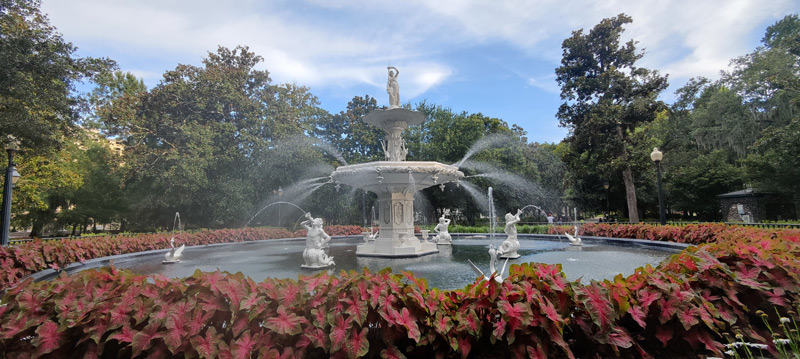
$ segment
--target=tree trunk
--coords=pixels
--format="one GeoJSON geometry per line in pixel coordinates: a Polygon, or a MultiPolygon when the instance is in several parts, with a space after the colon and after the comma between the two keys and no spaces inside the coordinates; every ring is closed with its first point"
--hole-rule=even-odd
{"type": "Polygon", "coordinates": [[[43,222],[38,220],[34,220],[32,226],[31,232],[29,236],[31,238],[41,238],[42,236],[43,222]]]}
{"type": "Polygon", "coordinates": [[[626,165],[622,172],[625,189],[626,193],[626,197],[629,215],[629,221],[635,223],[639,222],[639,216],[636,196],[633,175],[630,166],[626,165]]]}
{"type": "Polygon", "coordinates": [[[628,154],[625,145],[625,138],[621,124],[618,123],[616,127],[617,134],[620,145],[620,158],[626,161],[625,166],[622,171],[625,190],[626,194],[626,198],[629,215],[629,221],[635,223],[639,223],[639,215],[635,190],[635,186],[632,171],[630,166],[627,162],[628,158],[628,154]]]}

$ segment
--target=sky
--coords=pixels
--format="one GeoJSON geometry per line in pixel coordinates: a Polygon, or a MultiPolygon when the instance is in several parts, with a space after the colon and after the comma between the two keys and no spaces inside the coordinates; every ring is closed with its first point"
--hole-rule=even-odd
{"type": "Polygon", "coordinates": [[[561,101],[554,71],[561,64],[561,44],[575,29],[589,30],[603,19],[625,13],[634,19],[626,26],[623,38],[638,41],[637,47],[646,51],[638,65],[669,74],[670,87],[660,97],[669,103],[674,99],[674,92],[693,77],[704,76],[715,80],[733,58],[752,52],[759,44],[766,28],[789,14],[800,13],[800,1],[794,0],[467,0],[267,0],[42,0],[42,10],[61,34],[78,48],[78,56],[107,57],[116,61],[121,69],[142,78],[149,89],[160,83],[163,73],[181,64],[201,66],[201,60],[221,46],[232,48],[243,44],[265,59],[257,69],[267,69],[274,83],[294,83],[307,87],[320,99],[321,107],[334,114],[344,110],[352,97],[369,95],[388,107],[387,65],[398,67],[401,102],[414,104],[424,101],[460,112],[481,113],[525,128],[530,142],[560,142],[569,132],[559,126],[555,116],[561,101]]]}

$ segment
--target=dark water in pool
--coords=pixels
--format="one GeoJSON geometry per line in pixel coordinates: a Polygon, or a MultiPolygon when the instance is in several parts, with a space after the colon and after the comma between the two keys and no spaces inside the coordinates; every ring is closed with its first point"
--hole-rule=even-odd
{"type": "MultiPolygon", "coordinates": [[[[477,278],[466,259],[472,260],[483,272],[488,272],[488,239],[459,239],[451,246],[439,246],[440,253],[416,258],[402,258],[398,259],[355,257],[356,245],[363,242],[360,238],[333,238],[328,254],[334,257],[335,266],[319,270],[304,269],[299,266],[303,263],[302,253],[305,245],[305,240],[275,240],[227,245],[191,247],[185,249],[181,263],[166,265],[161,264],[163,253],[156,253],[151,256],[115,260],[114,265],[118,268],[128,269],[140,274],[161,274],[168,277],[186,277],[192,275],[195,270],[241,272],[258,282],[268,277],[297,279],[299,274],[310,275],[325,270],[337,273],[342,270],[359,270],[364,267],[374,272],[386,267],[391,267],[393,272],[410,271],[417,277],[426,278],[430,287],[437,287],[441,289],[459,289],[472,282],[477,278]]],[[[675,252],[646,248],[586,243],[582,246],[571,246],[565,241],[557,241],[521,238],[520,258],[508,261],[509,265],[530,262],[554,264],[560,263],[568,280],[581,278],[584,283],[594,280],[610,279],[618,274],[629,275],[637,268],[648,264],[655,265],[675,252]]],[[[498,245],[502,240],[494,240],[498,245]]],[[[500,267],[505,260],[500,260],[500,267]]]]}

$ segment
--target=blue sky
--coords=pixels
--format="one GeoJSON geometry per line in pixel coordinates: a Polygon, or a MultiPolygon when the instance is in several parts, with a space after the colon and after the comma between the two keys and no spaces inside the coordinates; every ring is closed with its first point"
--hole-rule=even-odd
{"type": "Polygon", "coordinates": [[[670,0],[593,1],[585,0],[515,0],[410,0],[404,1],[358,0],[215,1],[207,0],[42,0],[42,9],[65,39],[76,45],[80,56],[104,56],[117,60],[121,69],[142,77],[149,88],[158,84],[164,72],[182,64],[200,65],[202,58],[219,45],[230,47],[245,45],[266,59],[260,68],[269,70],[274,83],[292,82],[309,87],[327,111],[341,112],[351,98],[367,94],[377,98],[380,105],[389,105],[385,89],[387,64],[398,67],[401,101],[415,103],[423,100],[458,111],[479,112],[525,128],[532,142],[559,142],[568,132],[559,126],[555,115],[561,102],[554,72],[561,59],[561,42],[577,29],[590,29],[604,18],[624,12],[633,18],[623,37],[639,41],[638,46],[647,50],[639,65],[669,74],[671,86],[661,97],[671,103],[674,91],[694,76],[717,78],[732,58],[754,51],[766,27],[789,14],[800,13],[800,2],[793,0],[670,0]]]}

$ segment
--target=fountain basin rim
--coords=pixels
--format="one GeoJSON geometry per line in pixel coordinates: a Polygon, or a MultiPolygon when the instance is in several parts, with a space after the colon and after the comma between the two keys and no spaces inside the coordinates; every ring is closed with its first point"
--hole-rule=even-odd
{"type": "MultiPolygon", "coordinates": [[[[95,258],[87,260],[82,263],[78,262],[69,265],[60,271],[50,268],[24,276],[19,282],[31,278],[35,281],[49,280],[58,277],[62,271],[66,271],[68,275],[87,269],[96,268],[100,266],[105,266],[113,260],[152,256],[158,255],[162,256],[169,248],[160,249],[95,258]]],[[[660,250],[677,253],[693,245],[683,243],[607,237],[580,236],[585,244],[608,244],[626,247],[636,247],[660,250]]],[[[218,243],[190,246],[186,247],[185,255],[190,255],[192,248],[203,247],[211,247],[237,245],[248,245],[266,242],[274,243],[279,242],[292,242],[305,241],[305,237],[285,238],[250,241],[218,243]]],[[[537,240],[560,241],[558,235],[538,234],[518,234],[518,240],[537,240]]],[[[489,233],[450,233],[454,239],[472,239],[489,240],[489,233]]],[[[350,235],[348,236],[331,236],[332,240],[359,236],[361,235],[350,235]]],[[[496,235],[495,240],[505,239],[505,235],[496,235]]]]}
{"type": "Polygon", "coordinates": [[[394,108],[390,109],[376,109],[371,111],[361,119],[366,123],[383,129],[384,124],[390,121],[400,121],[405,122],[406,125],[418,125],[425,121],[426,117],[424,113],[417,111],[410,110],[402,108],[394,108]]]}
{"type": "Polygon", "coordinates": [[[454,175],[464,176],[462,172],[458,170],[458,167],[434,161],[375,161],[370,162],[340,166],[335,169],[334,173],[350,170],[362,170],[366,169],[376,171],[383,173],[405,173],[410,169],[416,172],[440,172],[447,171],[454,175]]]}

